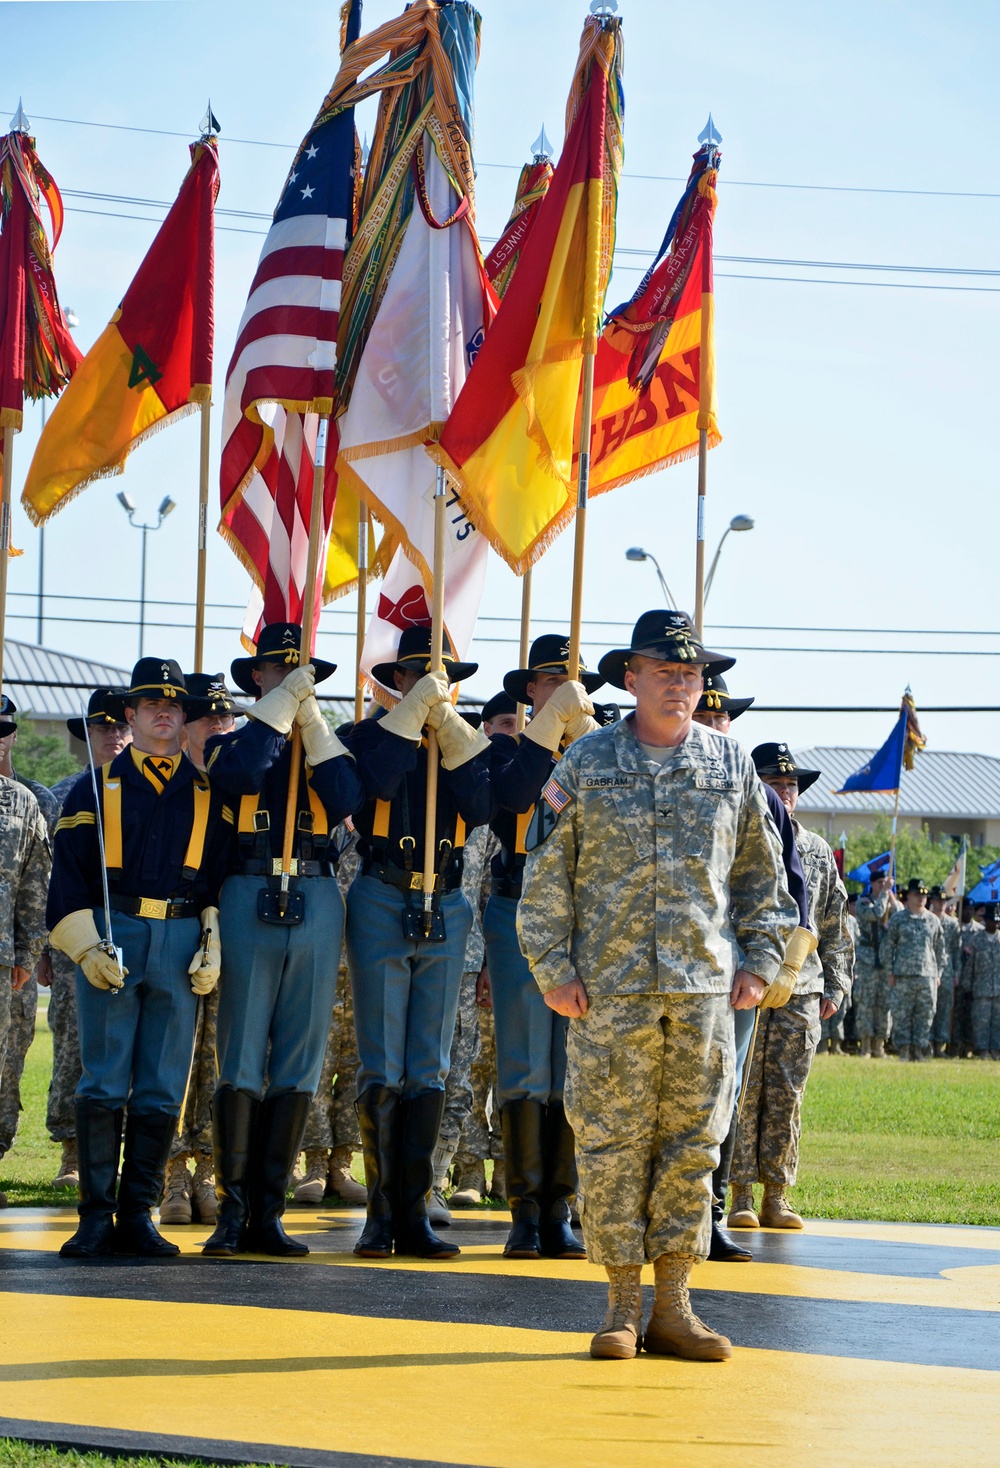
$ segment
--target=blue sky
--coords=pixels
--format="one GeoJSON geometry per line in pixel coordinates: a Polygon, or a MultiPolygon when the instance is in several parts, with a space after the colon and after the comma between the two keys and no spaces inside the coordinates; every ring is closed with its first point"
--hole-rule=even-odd
{"type": "MultiPolygon", "coordinates": [[[[997,480],[996,344],[1000,277],[850,270],[851,263],[999,270],[996,65],[1000,12],[990,4],[869,3],[682,6],[657,0],[625,0],[626,157],[617,234],[623,250],[655,251],[710,109],[724,138],[716,255],[834,262],[830,268],[718,261],[716,318],[721,446],[709,457],[708,555],[734,512],[754,516],[754,532],[728,538],[707,612],[712,646],[740,649],[729,687],[767,704],[895,704],[909,682],[918,705],[1000,704],[998,660],[1000,637],[946,635],[951,631],[1000,629],[993,547],[997,480]],[[909,628],[886,635],[742,630],[748,628],[909,628]],[[849,655],[763,649],[853,648],[849,655]],[[902,289],[915,283],[989,291],[902,289]]],[[[337,4],[317,9],[223,0],[213,3],[4,4],[3,122],[23,97],[41,155],[67,197],[67,224],[55,259],[61,299],[79,313],[82,348],[101,332],[150,242],[164,210],[75,197],[83,192],[167,202],[175,196],[208,95],[221,124],[222,208],[269,215],[295,148],[337,70],[337,4]],[[81,120],[181,133],[176,137],[79,125],[81,120]]],[[[46,592],[93,599],[46,607],[107,620],[109,625],[46,624],[46,645],[130,666],[137,650],[130,610],[96,598],[137,596],[139,539],[113,497],[123,487],[150,513],[167,492],[180,507],[150,541],[149,597],[193,601],[198,426],[189,419],[138,449],[121,479],[98,483],[54,519],[46,535],[46,592]]],[[[578,0],[483,0],[483,50],[477,80],[478,219],[482,236],[494,237],[506,219],[518,170],[543,122],[556,148],[585,5],[578,0]]],[[[625,563],[624,549],[639,542],[654,552],[683,605],[692,600],[696,470],[691,462],[603,497],[591,507],[585,607],[588,662],[629,634],[626,624],[660,599],[652,567],[625,563]]],[[[224,375],[266,222],[218,216],[213,512],[224,375]]],[[[886,737],[892,716],[748,714],[738,728],[743,740],[872,745],[886,737]]],[[[467,691],[487,698],[516,659],[516,622],[519,609],[519,585],[498,562],[491,569],[476,648],[483,670],[467,691]]],[[[212,536],[209,585],[208,668],[229,666],[248,582],[230,551],[212,536]]],[[[562,629],[568,613],[572,538],[565,535],[535,570],[535,630],[562,629]]],[[[34,641],[38,535],[17,509],[14,536],[26,553],[11,569],[10,636],[34,641]]],[[[995,715],[937,715],[922,721],[933,747],[999,752],[995,715]]],[[[352,597],[324,612],[320,647],[351,675],[352,597]]],[[[192,659],[190,631],[151,630],[146,649],[192,659]]],[[[620,254],[608,303],[631,294],[645,256],[620,254]]],[[[16,498],[41,422],[35,407],[14,449],[16,498]]],[[[365,30],[395,13],[388,0],[366,0],[365,30]]],[[[184,620],[188,612],[150,609],[150,620],[184,620]]]]}

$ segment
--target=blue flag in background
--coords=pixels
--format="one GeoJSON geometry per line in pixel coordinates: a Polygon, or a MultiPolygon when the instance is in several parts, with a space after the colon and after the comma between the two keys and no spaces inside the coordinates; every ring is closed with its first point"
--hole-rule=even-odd
{"type": "Polygon", "coordinates": [[[888,874],[891,852],[887,851],[876,856],[861,864],[847,874],[847,878],[865,884],[866,892],[873,878],[888,874]]]}
{"type": "Polygon", "coordinates": [[[841,790],[833,793],[840,794],[860,792],[892,793],[899,789],[907,734],[908,717],[906,711],[901,711],[895,727],[887,740],[865,765],[849,777],[841,790]]]}

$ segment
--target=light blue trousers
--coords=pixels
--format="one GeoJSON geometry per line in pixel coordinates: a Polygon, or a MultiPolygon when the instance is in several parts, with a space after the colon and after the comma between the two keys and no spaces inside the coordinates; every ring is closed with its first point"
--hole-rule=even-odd
{"type": "Polygon", "coordinates": [[[498,1097],[499,1104],[524,1099],[546,1103],[563,1101],[566,1070],[566,1039],[569,1021],[548,1008],[520,948],[516,928],[517,899],[491,895],[482,916],[495,1024],[498,1097]]]}

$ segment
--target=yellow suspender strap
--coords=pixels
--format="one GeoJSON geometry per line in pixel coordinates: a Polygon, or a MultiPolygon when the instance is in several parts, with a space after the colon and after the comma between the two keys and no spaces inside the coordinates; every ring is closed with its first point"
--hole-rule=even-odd
{"type": "Polygon", "coordinates": [[[120,872],[123,867],[122,816],[122,778],[110,779],[110,762],[102,766],[103,808],[103,822],[105,853],[105,865],[108,871],[120,872]]]}
{"type": "Polygon", "coordinates": [[[456,815],[456,821],[454,847],[455,851],[461,850],[464,846],[466,842],[466,825],[461,815],[456,815]]]}
{"type": "Polygon", "coordinates": [[[383,799],[377,799],[372,833],[373,839],[384,840],[388,837],[390,820],[391,802],[383,799]]]}
{"type": "Polygon", "coordinates": [[[311,784],[311,769],[307,765],[306,770],[307,785],[310,807],[313,819],[312,837],[329,837],[329,822],[325,807],[311,784]]]}
{"type": "Polygon", "coordinates": [[[193,784],[194,807],[191,833],[183,864],[183,875],[186,880],[191,880],[197,873],[202,863],[210,808],[211,793],[208,782],[198,777],[193,784]]]}
{"type": "Polygon", "coordinates": [[[259,793],[245,795],[241,796],[238,818],[238,824],[237,829],[240,834],[251,834],[255,833],[254,817],[257,811],[259,803],[259,793]]]}
{"type": "Polygon", "coordinates": [[[534,804],[528,811],[517,814],[516,825],[515,855],[526,855],[526,838],[529,826],[535,810],[534,804]]]}

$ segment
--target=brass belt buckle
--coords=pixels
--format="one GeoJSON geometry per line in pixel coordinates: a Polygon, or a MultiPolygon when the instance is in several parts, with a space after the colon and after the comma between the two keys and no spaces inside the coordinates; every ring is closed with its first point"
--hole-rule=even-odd
{"type": "Polygon", "coordinates": [[[139,908],[138,917],[162,920],[166,919],[169,904],[167,900],[142,897],[139,901],[139,908]]]}
{"type": "MultiPolygon", "coordinates": [[[[282,858],[272,858],[272,876],[282,876],[282,858]]],[[[290,859],[289,874],[296,877],[299,873],[299,859],[294,857],[290,859]]]]}

